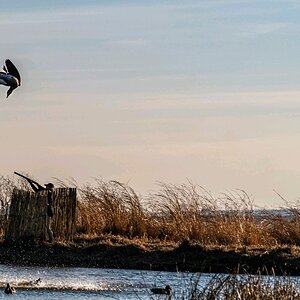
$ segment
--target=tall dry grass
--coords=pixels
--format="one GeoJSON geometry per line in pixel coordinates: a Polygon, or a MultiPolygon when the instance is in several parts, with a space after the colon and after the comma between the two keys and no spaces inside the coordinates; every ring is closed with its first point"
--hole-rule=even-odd
{"type": "Polygon", "coordinates": [[[147,227],[145,222],[146,218],[144,212],[139,196],[128,185],[115,181],[104,182],[103,180],[96,179],[96,184],[92,186],[90,185],[86,185],[80,189],[80,196],[78,215],[78,226],[80,231],[87,233],[107,233],[130,236],[128,237],[142,236],[146,233],[147,227]]]}
{"type": "Polygon", "coordinates": [[[164,236],[176,241],[180,241],[184,239],[193,240],[204,245],[236,245],[245,246],[266,244],[267,236],[262,227],[258,225],[253,207],[253,200],[245,191],[239,190],[234,192],[226,193],[216,197],[202,187],[190,183],[177,186],[163,183],[159,183],[160,190],[153,194],[150,199],[150,203],[154,206],[159,217],[157,217],[159,227],[155,232],[161,232],[164,236]]]}
{"type": "Polygon", "coordinates": [[[86,185],[80,189],[80,195],[78,215],[78,232],[90,234],[109,233],[123,235],[127,237],[133,237],[162,240],[167,240],[177,242],[188,240],[205,245],[218,245],[243,247],[248,246],[259,246],[268,247],[282,245],[298,245],[300,234],[300,214],[296,204],[287,204],[288,217],[267,211],[259,216],[255,210],[253,198],[243,190],[239,190],[221,194],[216,197],[202,187],[191,182],[179,185],[175,185],[159,182],[157,191],[151,194],[145,200],[138,195],[128,185],[113,181],[106,182],[97,178],[94,185],[86,185]]]}
{"type": "MultiPolygon", "coordinates": [[[[81,186],[77,184],[75,180],[63,181],[55,178],[55,186],[76,186],[78,190],[77,235],[83,234],[92,236],[109,233],[115,235],[119,235],[129,238],[134,238],[180,242],[184,240],[188,240],[206,246],[228,246],[241,247],[254,246],[269,247],[281,245],[300,245],[300,201],[289,202],[282,198],[286,212],[286,216],[275,212],[266,211],[258,215],[255,209],[254,200],[249,194],[242,190],[232,191],[215,196],[204,188],[191,182],[179,185],[168,184],[161,182],[157,182],[157,190],[144,199],[126,184],[115,181],[105,181],[97,178],[91,183],[81,186]]],[[[0,234],[3,234],[12,191],[16,187],[24,189],[30,189],[25,181],[1,176],[0,181],[0,211],[4,213],[0,214],[0,234]]]]}

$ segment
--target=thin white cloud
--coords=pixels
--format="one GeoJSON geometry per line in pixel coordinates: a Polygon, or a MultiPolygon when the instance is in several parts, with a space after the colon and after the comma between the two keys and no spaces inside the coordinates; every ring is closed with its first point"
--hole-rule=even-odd
{"type": "Polygon", "coordinates": [[[244,35],[264,35],[279,31],[283,29],[287,29],[289,26],[289,24],[287,23],[262,23],[260,24],[245,24],[241,30],[244,35]]]}
{"type": "Polygon", "coordinates": [[[15,11],[12,13],[7,12],[7,11],[0,13],[0,25],[23,24],[28,24],[47,23],[65,21],[69,18],[73,19],[75,17],[85,17],[98,16],[104,13],[103,12],[100,6],[90,6],[85,6],[77,7],[61,8],[57,7],[56,9],[48,10],[44,10],[44,9],[19,12],[15,11]]]}
{"type": "Polygon", "coordinates": [[[251,106],[256,105],[259,107],[265,105],[272,107],[272,105],[289,107],[289,105],[298,104],[300,96],[300,90],[293,90],[273,91],[252,91],[230,92],[200,92],[196,94],[190,93],[163,93],[147,95],[139,96],[132,96],[130,102],[124,100],[123,98],[115,97],[113,104],[117,104],[119,108],[128,109],[144,110],[157,109],[163,110],[164,109],[184,109],[217,108],[220,110],[225,107],[235,107],[238,105],[251,106]]]}

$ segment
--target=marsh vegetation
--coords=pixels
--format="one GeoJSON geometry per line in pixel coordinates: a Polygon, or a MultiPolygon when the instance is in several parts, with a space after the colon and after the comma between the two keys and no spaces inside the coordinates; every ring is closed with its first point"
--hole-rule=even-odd
{"type": "MultiPolygon", "coordinates": [[[[74,180],[64,181],[55,178],[55,186],[76,186],[78,191],[78,203],[76,227],[76,236],[90,238],[106,235],[122,237],[128,239],[137,239],[148,241],[179,243],[186,241],[206,247],[261,247],[267,249],[274,247],[295,247],[300,246],[300,201],[290,202],[282,198],[282,207],[277,210],[256,209],[254,200],[246,191],[238,190],[214,196],[204,188],[191,182],[179,185],[169,184],[158,182],[156,191],[144,197],[135,192],[129,185],[114,181],[104,181],[100,179],[96,179],[91,183],[80,186],[74,180]]],[[[24,181],[0,176],[0,194],[1,232],[2,236],[5,229],[7,213],[12,192],[15,187],[23,189],[30,189],[24,181]]]]}

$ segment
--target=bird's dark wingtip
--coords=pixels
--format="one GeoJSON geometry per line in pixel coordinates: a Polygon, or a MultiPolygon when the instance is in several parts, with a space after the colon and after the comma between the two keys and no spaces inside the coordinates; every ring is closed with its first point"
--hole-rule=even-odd
{"type": "Polygon", "coordinates": [[[9,73],[14,76],[19,80],[19,84],[21,84],[21,78],[18,70],[14,64],[12,63],[10,59],[6,59],[5,61],[5,65],[9,73]]]}

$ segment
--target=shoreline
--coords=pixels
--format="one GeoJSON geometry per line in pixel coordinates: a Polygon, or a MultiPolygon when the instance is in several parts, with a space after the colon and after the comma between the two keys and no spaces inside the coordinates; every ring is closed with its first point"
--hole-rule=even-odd
{"type": "Polygon", "coordinates": [[[0,242],[0,264],[8,264],[30,266],[61,267],[112,268],[145,270],[168,271],[174,272],[179,271],[199,272],[208,273],[240,273],[274,275],[283,275],[300,276],[300,247],[280,247],[268,249],[260,248],[227,248],[223,247],[205,248],[199,245],[190,243],[185,241],[180,244],[147,244],[129,240],[124,241],[96,238],[98,239],[78,239],[71,243],[56,243],[31,244],[19,243],[17,244],[0,242]]]}

